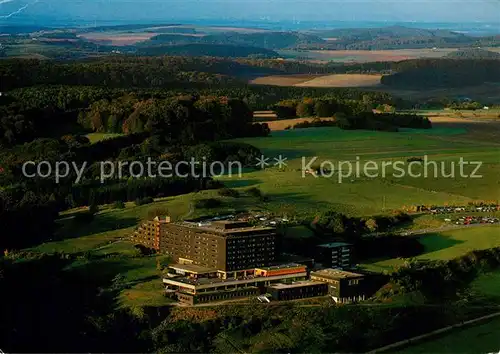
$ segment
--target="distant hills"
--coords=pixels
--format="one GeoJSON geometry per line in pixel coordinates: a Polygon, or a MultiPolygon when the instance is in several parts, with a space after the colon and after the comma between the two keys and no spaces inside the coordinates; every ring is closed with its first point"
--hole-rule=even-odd
{"type": "Polygon", "coordinates": [[[241,57],[270,58],[275,58],[280,57],[278,53],[274,51],[262,48],[252,47],[248,46],[220,44],[190,43],[192,44],[183,44],[155,46],[148,46],[142,47],[137,50],[136,54],[141,55],[165,55],[188,56],[205,56],[231,58],[241,57]]]}
{"type": "Polygon", "coordinates": [[[283,50],[382,50],[438,48],[463,48],[457,53],[453,54],[450,58],[477,58],[494,59],[498,57],[496,53],[472,52],[462,50],[481,47],[500,47],[500,36],[474,37],[465,34],[443,29],[434,30],[394,26],[382,28],[363,28],[291,31],[277,31],[255,28],[209,27],[175,24],[131,24],[114,26],[78,27],[52,29],[29,26],[8,26],[0,27],[1,56],[10,56],[14,53],[29,53],[33,55],[43,55],[50,58],[70,58],[74,56],[63,52],[79,51],[78,55],[83,57],[91,52],[149,55],[168,55],[273,58],[283,56],[277,52],[283,50]],[[34,45],[43,43],[43,47],[34,45]],[[27,46],[33,49],[26,50],[27,46]],[[57,51],[52,50],[57,46],[57,51]]]}
{"type": "Polygon", "coordinates": [[[379,50],[402,49],[438,48],[492,46],[500,46],[500,36],[478,37],[467,36],[465,34],[452,31],[439,29],[435,30],[412,28],[401,26],[392,26],[384,28],[371,28],[324,30],[318,30],[308,31],[308,33],[327,39],[327,43],[322,43],[315,49],[346,50],[379,50]]]}
{"type": "Polygon", "coordinates": [[[181,35],[172,33],[166,34],[161,34],[153,37],[149,40],[140,44],[146,46],[152,44],[176,44],[199,43],[209,44],[230,45],[247,46],[258,47],[272,50],[301,47],[305,47],[309,45],[315,45],[321,43],[326,43],[323,39],[317,36],[298,32],[274,32],[268,31],[256,33],[228,32],[198,36],[181,35]]]}

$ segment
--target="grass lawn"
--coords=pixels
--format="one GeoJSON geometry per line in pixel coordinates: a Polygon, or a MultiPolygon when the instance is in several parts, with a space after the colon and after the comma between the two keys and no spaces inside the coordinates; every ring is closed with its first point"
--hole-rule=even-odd
{"type": "MultiPolygon", "coordinates": [[[[500,165],[498,158],[498,145],[492,142],[469,140],[466,127],[439,127],[428,130],[404,130],[398,133],[367,131],[345,131],[332,127],[301,129],[273,132],[271,137],[239,139],[244,142],[257,146],[271,162],[280,155],[287,158],[287,166],[281,169],[272,166],[263,170],[245,172],[240,176],[220,178],[231,187],[238,187],[243,181],[260,188],[271,197],[269,206],[286,203],[292,204],[298,213],[307,215],[322,209],[332,209],[352,215],[372,215],[419,204],[429,205],[464,204],[474,200],[500,200],[498,184],[500,165]],[[421,177],[401,176],[390,166],[385,167],[385,178],[383,163],[405,162],[411,156],[416,157],[427,156],[429,161],[435,161],[438,167],[444,164],[447,174],[454,162],[456,169],[454,178],[434,178],[434,165],[430,165],[426,178],[424,166],[413,166],[413,173],[421,177]],[[330,178],[303,175],[301,168],[317,157],[311,167],[330,160],[335,168],[330,178]],[[457,165],[461,156],[466,161],[483,161],[480,172],[482,178],[462,178],[457,165]],[[379,165],[377,176],[373,177],[362,170],[365,163],[379,165]],[[338,169],[340,162],[345,162],[341,172],[346,175],[349,171],[348,161],[352,167],[351,177],[342,177],[338,169]],[[359,174],[356,165],[359,160],[359,174]]],[[[463,173],[470,174],[475,167],[466,166],[463,173]]]]}
{"type": "Polygon", "coordinates": [[[397,353],[409,354],[416,353],[469,353],[473,354],[482,353],[498,353],[500,350],[500,318],[499,318],[477,325],[453,331],[446,335],[405,348],[398,349],[397,353]]]}
{"type": "Polygon", "coordinates": [[[500,270],[498,270],[493,272],[482,274],[473,281],[471,285],[474,292],[481,295],[493,300],[500,301],[500,270]]]}
{"type": "MultiPolygon", "coordinates": [[[[417,257],[417,259],[440,260],[449,260],[465,254],[473,250],[479,250],[500,247],[500,226],[496,225],[479,227],[455,230],[423,235],[419,237],[420,242],[425,246],[425,252],[417,257]]],[[[384,260],[378,260],[371,262],[368,261],[362,264],[363,268],[373,271],[390,271],[404,262],[404,259],[388,259],[384,260]]]]}

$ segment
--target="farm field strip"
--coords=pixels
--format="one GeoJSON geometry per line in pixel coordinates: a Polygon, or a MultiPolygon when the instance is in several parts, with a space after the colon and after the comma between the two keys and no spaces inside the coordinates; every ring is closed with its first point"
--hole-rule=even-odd
{"type": "MultiPolygon", "coordinates": [[[[287,58],[296,58],[326,62],[330,61],[341,62],[353,62],[358,63],[382,61],[397,61],[420,58],[441,58],[448,54],[460,50],[457,48],[439,48],[435,49],[429,48],[421,49],[407,49],[385,50],[298,50],[279,50],[278,53],[287,58]]],[[[484,49],[495,52],[500,52],[500,48],[489,47],[484,49]]]]}
{"type": "Polygon", "coordinates": [[[377,86],[381,85],[380,80],[382,75],[349,74],[333,74],[335,75],[330,75],[318,77],[311,80],[300,83],[293,85],[299,87],[370,87],[377,86]]]}

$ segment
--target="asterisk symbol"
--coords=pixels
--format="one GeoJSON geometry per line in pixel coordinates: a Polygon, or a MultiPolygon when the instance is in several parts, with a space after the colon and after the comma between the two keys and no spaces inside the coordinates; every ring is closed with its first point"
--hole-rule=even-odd
{"type": "Polygon", "coordinates": [[[269,165],[269,158],[267,158],[263,155],[259,156],[261,157],[256,158],[257,162],[256,166],[261,168],[262,169],[263,169],[269,165]]]}
{"type": "Polygon", "coordinates": [[[287,166],[287,162],[286,164],[287,158],[281,155],[279,155],[278,158],[274,158],[275,162],[276,161],[274,165],[280,168],[280,169],[287,166]]]}

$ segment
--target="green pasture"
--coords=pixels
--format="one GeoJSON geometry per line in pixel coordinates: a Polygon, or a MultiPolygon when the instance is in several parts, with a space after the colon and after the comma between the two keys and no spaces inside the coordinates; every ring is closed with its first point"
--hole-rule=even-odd
{"type": "Polygon", "coordinates": [[[367,131],[347,131],[328,127],[290,130],[272,133],[272,137],[243,139],[239,140],[257,146],[271,162],[280,155],[287,158],[287,166],[281,169],[271,166],[263,170],[248,171],[239,176],[221,178],[228,186],[237,187],[244,185],[257,186],[270,196],[270,204],[292,203],[298,212],[309,213],[324,209],[334,209],[348,214],[367,215],[382,213],[418,204],[464,204],[476,200],[500,200],[499,178],[500,172],[500,162],[497,144],[468,140],[465,128],[436,128],[429,130],[404,130],[398,133],[367,131]],[[310,166],[315,167],[326,161],[332,162],[334,170],[330,177],[316,178],[310,175],[303,175],[302,168],[308,165],[315,157],[316,159],[310,166]],[[429,162],[427,170],[423,164],[416,164],[411,171],[415,177],[409,176],[408,157],[426,157],[429,162]],[[462,178],[459,164],[461,156],[465,162],[481,161],[482,165],[476,173],[482,178],[469,178],[476,165],[465,164],[462,178]],[[402,176],[392,165],[397,162],[404,163],[406,175],[402,176]],[[376,171],[365,174],[363,167],[377,164],[376,171]],[[344,178],[351,171],[351,175],[344,178]]]}
{"type": "MultiPolygon", "coordinates": [[[[461,229],[432,233],[419,236],[419,241],[424,245],[425,249],[424,253],[416,257],[417,259],[428,260],[450,260],[456,258],[474,250],[479,250],[500,247],[500,226],[496,225],[489,225],[487,226],[472,227],[461,229]]],[[[386,271],[390,272],[404,263],[404,259],[385,259],[364,262],[361,266],[368,270],[380,272],[386,271]]]]}
{"type": "Polygon", "coordinates": [[[440,353],[445,353],[456,354],[460,353],[467,354],[490,353],[497,353],[500,349],[500,317],[484,323],[456,330],[437,338],[394,351],[394,353],[410,354],[423,353],[421,354],[440,353]]]}
{"type": "Polygon", "coordinates": [[[484,274],[479,275],[471,284],[472,289],[475,293],[495,301],[500,301],[500,270],[495,271],[484,274]]]}

